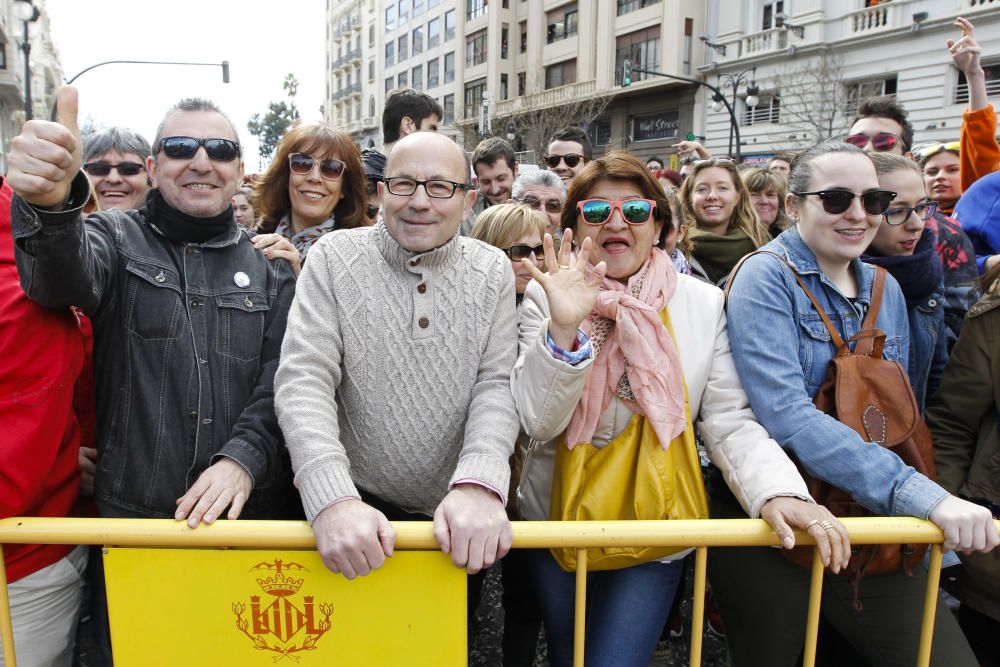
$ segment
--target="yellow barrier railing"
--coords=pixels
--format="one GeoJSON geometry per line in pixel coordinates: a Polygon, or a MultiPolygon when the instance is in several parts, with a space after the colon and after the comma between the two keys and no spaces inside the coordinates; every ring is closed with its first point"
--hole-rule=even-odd
{"type": "MultiPolygon", "coordinates": [[[[719,520],[689,521],[579,522],[517,522],[513,523],[514,548],[578,547],[574,652],[574,665],[583,666],[587,561],[586,547],[636,546],[695,547],[695,581],[690,664],[700,666],[707,557],[708,547],[773,546],[780,544],[775,534],[763,520],[719,520]]],[[[0,544],[91,544],[128,547],[201,548],[316,548],[313,534],[307,523],[282,521],[224,521],[190,530],[184,522],[169,520],[14,518],[0,520],[0,544]]],[[[842,519],[854,544],[932,543],[918,656],[918,667],[929,665],[940,573],[942,532],[930,522],[912,518],[867,517],[842,519]]],[[[818,552],[814,551],[803,664],[808,667],[814,665],[822,589],[823,569],[818,552]]],[[[438,550],[431,522],[395,522],[396,548],[406,550],[438,550]]],[[[0,556],[0,629],[6,666],[16,667],[5,567],[0,556]]],[[[807,533],[796,532],[796,544],[815,544],[807,533]]]]}

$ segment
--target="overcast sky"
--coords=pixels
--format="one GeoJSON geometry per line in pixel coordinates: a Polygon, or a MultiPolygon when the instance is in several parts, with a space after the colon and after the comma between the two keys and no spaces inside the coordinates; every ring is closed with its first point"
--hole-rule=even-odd
{"type": "Polygon", "coordinates": [[[108,60],[230,61],[230,84],[222,84],[222,67],[188,67],[157,65],[106,65],[84,74],[73,84],[79,87],[81,124],[89,118],[97,127],[120,125],[139,131],[151,142],[163,113],[181,97],[200,96],[214,99],[233,119],[244,145],[248,173],[259,171],[256,140],[247,132],[246,121],[255,112],[265,113],[269,101],[285,99],[281,85],[287,72],[294,73],[300,82],[296,102],[304,122],[320,121],[325,84],[325,0],[295,0],[280,2],[257,0],[171,0],[145,1],[127,0],[46,0],[53,35],[66,78],[95,63],[108,60]]]}

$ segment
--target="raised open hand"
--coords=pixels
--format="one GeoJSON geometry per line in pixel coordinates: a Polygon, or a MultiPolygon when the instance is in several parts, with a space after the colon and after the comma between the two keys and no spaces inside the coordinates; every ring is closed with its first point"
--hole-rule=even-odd
{"type": "Polygon", "coordinates": [[[566,349],[572,349],[580,325],[594,308],[607,267],[603,261],[594,266],[589,265],[593,241],[589,238],[585,239],[576,258],[572,257],[572,230],[567,229],[563,235],[557,259],[552,236],[546,233],[543,242],[546,268],[548,272],[544,273],[526,259],[521,260],[524,267],[530,269],[535,279],[545,290],[549,305],[551,318],[549,332],[556,344],[566,349]]]}

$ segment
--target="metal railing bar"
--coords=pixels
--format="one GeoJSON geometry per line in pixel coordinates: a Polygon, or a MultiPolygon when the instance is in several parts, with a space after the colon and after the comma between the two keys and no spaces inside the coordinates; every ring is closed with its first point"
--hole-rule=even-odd
{"type": "Polygon", "coordinates": [[[707,547],[697,547],[695,554],[695,565],[690,654],[690,667],[698,667],[701,663],[701,659],[703,644],[703,636],[707,567],[707,547]]]}
{"type": "Polygon", "coordinates": [[[810,589],[807,613],[806,633],[803,654],[803,667],[813,667],[815,663],[817,647],[824,568],[819,549],[814,547],[812,565],[810,575],[810,589]]]}
{"type": "Polygon", "coordinates": [[[931,549],[926,586],[923,617],[922,621],[920,638],[918,648],[917,667],[928,667],[930,663],[932,645],[942,562],[943,556],[940,544],[934,544],[931,549]]]}
{"type": "Polygon", "coordinates": [[[12,617],[10,611],[6,570],[2,545],[0,543],[0,639],[2,639],[3,647],[4,664],[10,667],[16,667],[16,661],[12,622],[12,617]]]}
{"type": "Polygon", "coordinates": [[[577,548],[577,557],[574,626],[574,640],[573,659],[574,667],[584,667],[585,647],[587,579],[588,561],[586,548],[577,548]]]}

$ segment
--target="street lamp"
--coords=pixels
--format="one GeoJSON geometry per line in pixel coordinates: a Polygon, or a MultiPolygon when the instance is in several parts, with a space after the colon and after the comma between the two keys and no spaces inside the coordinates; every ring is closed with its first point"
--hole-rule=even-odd
{"type": "Polygon", "coordinates": [[[210,66],[214,67],[221,66],[222,72],[223,83],[230,83],[230,76],[229,61],[225,60],[219,63],[213,62],[166,61],[126,60],[111,60],[98,63],[87,67],[66,80],[66,85],[70,85],[83,74],[98,67],[111,64],[131,64],[154,65],[195,66],[210,66]]]}
{"type": "MultiPolygon", "coordinates": [[[[742,84],[747,84],[746,106],[752,109],[756,107],[759,102],[759,89],[755,80],[756,66],[745,70],[735,75],[726,74],[719,77],[720,85],[732,86],[732,106],[736,105],[738,89],[742,84]],[[746,78],[749,73],[751,78],[746,78]]],[[[732,154],[734,133],[735,133],[739,144],[738,129],[738,120],[731,112],[731,121],[729,141],[729,153],[732,154]]],[[[721,94],[717,92],[713,97],[713,103],[712,107],[715,112],[720,110],[720,102],[724,101],[721,94]]]]}
{"type": "Polygon", "coordinates": [[[32,108],[30,56],[31,47],[30,39],[36,35],[40,29],[37,24],[40,15],[37,7],[34,6],[30,0],[16,0],[14,4],[14,11],[16,18],[22,21],[23,33],[21,46],[24,56],[24,89],[25,121],[33,119],[32,108]]]}

